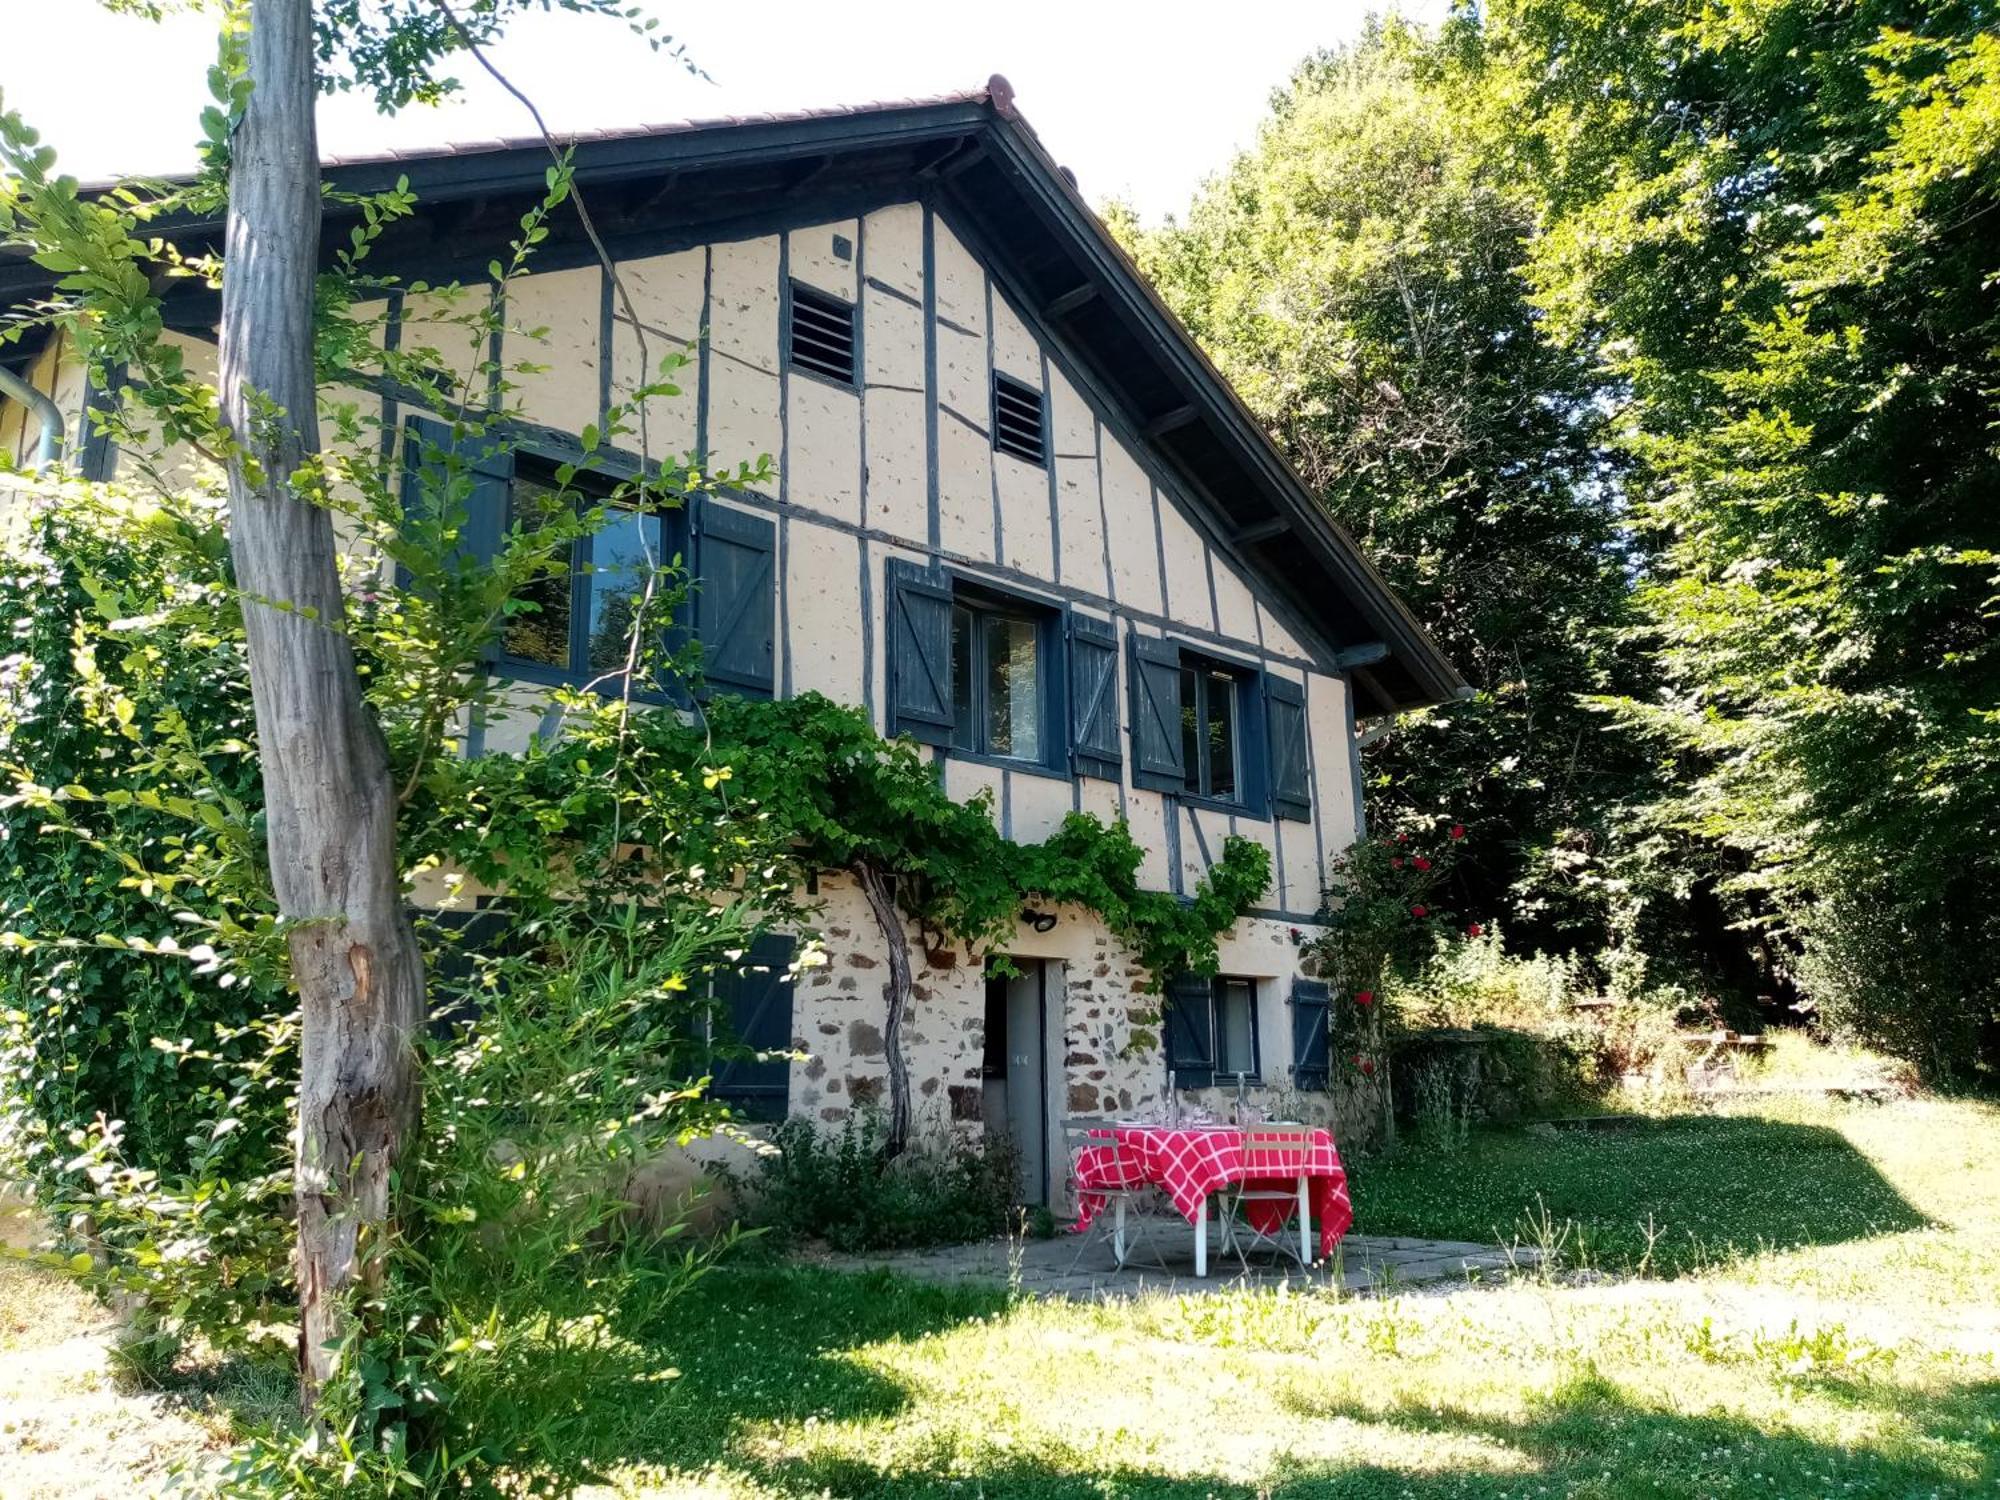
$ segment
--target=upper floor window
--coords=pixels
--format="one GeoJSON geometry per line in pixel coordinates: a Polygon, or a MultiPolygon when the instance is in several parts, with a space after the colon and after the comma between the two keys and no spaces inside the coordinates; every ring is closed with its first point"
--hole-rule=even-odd
{"type": "MultiPolygon", "coordinates": [[[[665,586],[660,576],[675,557],[667,516],[610,504],[603,525],[591,535],[554,542],[544,567],[516,597],[500,633],[502,659],[589,680],[619,673],[633,656],[633,628],[647,606],[649,591],[665,586]]],[[[590,489],[563,491],[548,472],[541,472],[520,464],[508,490],[506,526],[529,536],[567,517],[578,503],[588,505],[601,498],[590,489]]]]}
{"type": "MultiPolygon", "coordinates": [[[[889,731],[960,752],[1052,771],[1074,757],[1071,735],[1065,733],[1061,610],[894,558],[889,565],[888,677],[890,697],[889,731]]],[[[1094,706],[1107,702],[1110,694],[1101,690],[1092,699],[1094,706]]]]}
{"type": "Polygon", "coordinates": [[[789,284],[789,313],[786,332],[789,365],[852,387],[856,383],[856,305],[795,280],[789,284]]]}
{"type": "MultiPolygon", "coordinates": [[[[405,451],[405,507],[444,507],[456,520],[460,555],[483,564],[500,555],[510,532],[534,542],[547,537],[541,566],[515,593],[486,655],[499,674],[531,681],[592,684],[611,694],[624,691],[626,664],[634,659],[634,624],[646,615],[662,634],[675,633],[700,645],[703,682],[712,689],[766,697],[774,690],[775,526],[771,519],[710,496],[696,497],[691,507],[644,510],[611,501],[616,481],[591,471],[577,471],[566,488],[557,482],[558,462],[580,463],[584,456],[544,433],[522,447],[505,427],[476,438],[428,417],[411,417],[405,451]],[[669,618],[658,593],[686,581],[692,597],[669,618]],[[604,507],[602,522],[585,536],[571,523],[579,509],[604,507]]],[[[633,684],[638,697],[666,697],[666,683],[633,684]]]]}
{"type": "Polygon", "coordinates": [[[954,603],[952,618],[953,749],[1038,763],[1044,760],[1046,695],[1042,621],[1029,615],[975,599],[954,603]]]}
{"type": "Polygon", "coordinates": [[[1190,656],[1181,668],[1182,747],[1184,786],[1188,793],[1227,802],[1241,801],[1241,704],[1244,680],[1237,672],[1190,656]]]}

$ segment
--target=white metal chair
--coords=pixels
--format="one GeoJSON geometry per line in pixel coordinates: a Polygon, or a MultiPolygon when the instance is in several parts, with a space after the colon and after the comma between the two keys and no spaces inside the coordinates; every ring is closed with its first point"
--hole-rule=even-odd
{"type": "MultiPolygon", "coordinates": [[[[1145,1179],[1137,1156],[1119,1137],[1115,1129],[1102,1119],[1067,1117],[1060,1121],[1067,1164],[1067,1186],[1080,1216],[1084,1194],[1103,1202],[1080,1241],[1071,1269],[1075,1269],[1092,1243],[1101,1236],[1111,1240],[1115,1268],[1124,1269],[1142,1237],[1157,1192],[1145,1179]],[[1082,1169],[1086,1152],[1090,1158],[1090,1183],[1083,1182],[1082,1169]]],[[[1156,1247],[1151,1255],[1163,1271],[1168,1270],[1164,1257],[1156,1247]]]]}
{"type": "Polygon", "coordinates": [[[1248,1251],[1260,1244],[1308,1269],[1312,1261],[1308,1168],[1315,1138],[1311,1127],[1286,1122],[1245,1126],[1242,1143],[1245,1177],[1223,1195],[1224,1251],[1234,1249],[1245,1271],[1249,1271],[1248,1251]],[[1268,1227],[1259,1229],[1244,1209],[1250,1205],[1271,1205],[1268,1227]],[[1295,1217],[1299,1239],[1290,1238],[1295,1217]]]}

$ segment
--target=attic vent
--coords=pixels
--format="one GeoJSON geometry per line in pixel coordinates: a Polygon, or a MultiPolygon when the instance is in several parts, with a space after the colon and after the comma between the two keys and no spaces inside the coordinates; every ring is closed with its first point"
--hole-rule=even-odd
{"type": "Polygon", "coordinates": [[[793,366],[850,386],[855,384],[856,312],[854,305],[795,281],[790,285],[789,362],[793,366]]]}
{"type": "Polygon", "coordinates": [[[1036,465],[1043,465],[1046,454],[1042,393],[1023,382],[995,371],[993,378],[993,439],[996,449],[1036,465]]]}

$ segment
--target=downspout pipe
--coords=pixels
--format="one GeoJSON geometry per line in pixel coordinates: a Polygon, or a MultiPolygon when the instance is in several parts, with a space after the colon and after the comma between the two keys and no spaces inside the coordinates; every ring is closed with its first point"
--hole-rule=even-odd
{"type": "Polygon", "coordinates": [[[35,412],[40,424],[40,435],[32,470],[38,473],[52,466],[59,455],[65,423],[62,411],[51,398],[5,367],[0,365],[0,393],[19,401],[35,412]]]}

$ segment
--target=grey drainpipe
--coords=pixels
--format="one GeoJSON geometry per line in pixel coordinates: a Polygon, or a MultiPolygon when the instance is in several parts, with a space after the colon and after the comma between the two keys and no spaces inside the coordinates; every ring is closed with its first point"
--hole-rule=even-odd
{"type": "Polygon", "coordinates": [[[51,398],[11,371],[0,366],[0,392],[21,402],[36,412],[41,428],[33,470],[39,472],[51,466],[59,455],[65,421],[60,409],[51,398]]]}

